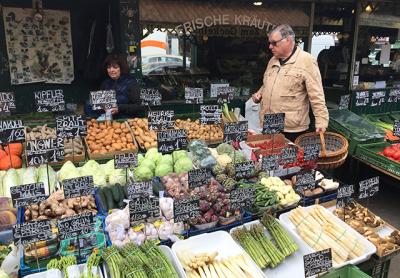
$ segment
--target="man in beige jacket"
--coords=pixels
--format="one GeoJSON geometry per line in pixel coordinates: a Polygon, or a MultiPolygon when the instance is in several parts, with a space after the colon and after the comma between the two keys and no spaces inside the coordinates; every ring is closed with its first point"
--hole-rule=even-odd
{"type": "Polygon", "coordinates": [[[269,36],[269,48],[272,52],[273,56],[269,62],[263,78],[263,85],[252,97],[253,101],[257,103],[261,101],[260,114],[260,118],[261,126],[265,114],[280,113],[285,113],[285,126],[284,133],[287,138],[292,141],[297,137],[308,130],[310,122],[309,115],[309,105],[311,104],[312,110],[315,117],[316,132],[325,132],[328,125],[329,116],[325,101],[320,72],[318,66],[317,62],[312,56],[295,45],[295,35],[292,29],[289,25],[279,25],[272,30],[269,36]]]}

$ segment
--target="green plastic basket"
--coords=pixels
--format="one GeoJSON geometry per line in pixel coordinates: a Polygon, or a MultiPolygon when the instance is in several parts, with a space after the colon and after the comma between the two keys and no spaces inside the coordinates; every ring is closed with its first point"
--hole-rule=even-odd
{"type": "Polygon", "coordinates": [[[331,271],[319,277],[322,278],[372,278],[372,277],[363,272],[358,268],[354,266],[350,265],[347,265],[339,269],[331,271]]]}

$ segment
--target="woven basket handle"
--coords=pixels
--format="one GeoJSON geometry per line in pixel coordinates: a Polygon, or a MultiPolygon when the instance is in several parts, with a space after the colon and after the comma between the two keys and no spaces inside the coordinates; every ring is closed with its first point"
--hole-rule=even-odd
{"type": "Polygon", "coordinates": [[[321,144],[321,157],[325,157],[327,156],[326,152],[326,148],[325,141],[324,133],[322,132],[323,131],[319,132],[321,144]]]}

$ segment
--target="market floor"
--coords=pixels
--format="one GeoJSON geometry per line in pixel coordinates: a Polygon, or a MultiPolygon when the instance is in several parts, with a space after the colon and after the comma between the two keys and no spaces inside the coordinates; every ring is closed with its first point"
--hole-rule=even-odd
{"type": "MultiPolygon", "coordinates": [[[[380,190],[379,194],[375,197],[369,200],[369,203],[363,201],[363,205],[367,206],[369,209],[396,228],[400,229],[400,182],[396,181],[389,181],[382,179],[381,175],[381,183],[380,190]]],[[[400,255],[393,258],[390,265],[390,269],[388,278],[396,278],[400,277],[400,255]]]]}

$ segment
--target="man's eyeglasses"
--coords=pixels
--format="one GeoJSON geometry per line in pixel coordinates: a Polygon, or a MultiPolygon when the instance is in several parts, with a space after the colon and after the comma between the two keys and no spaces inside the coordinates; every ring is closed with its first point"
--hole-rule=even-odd
{"type": "Polygon", "coordinates": [[[285,37],[281,38],[280,40],[274,41],[268,41],[269,44],[273,46],[277,46],[278,43],[283,40],[287,38],[285,37]]]}

